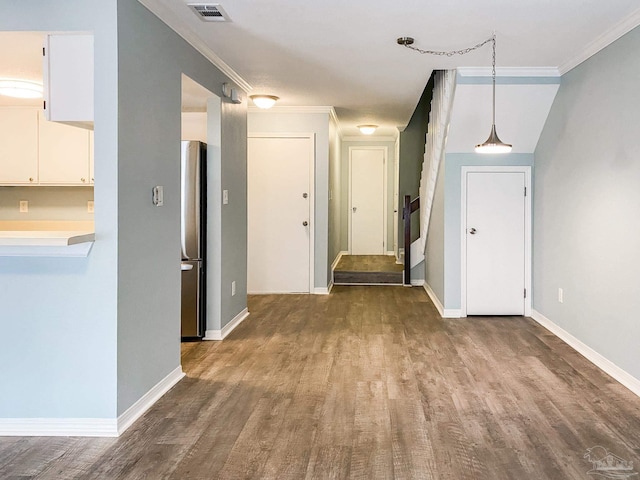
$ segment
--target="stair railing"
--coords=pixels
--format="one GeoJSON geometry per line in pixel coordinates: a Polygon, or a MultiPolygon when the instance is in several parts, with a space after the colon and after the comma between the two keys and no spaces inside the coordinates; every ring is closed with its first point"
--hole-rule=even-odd
{"type": "Polygon", "coordinates": [[[404,225],[404,285],[411,285],[410,275],[411,269],[411,214],[418,210],[420,207],[420,197],[418,197],[412,201],[410,195],[405,195],[404,198],[403,217],[404,225]]]}

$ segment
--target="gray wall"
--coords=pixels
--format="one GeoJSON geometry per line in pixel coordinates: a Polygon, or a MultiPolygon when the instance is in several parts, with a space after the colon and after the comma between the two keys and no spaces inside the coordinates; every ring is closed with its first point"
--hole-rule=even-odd
{"type": "Polygon", "coordinates": [[[95,169],[98,182],[95,187],[96,214],[96,242],[88,258],[48,258],[0,257],[0,382],[3,392],[0,396],[0,417],[89,418],[113,418],[116,414],[117,377],[116,373],[118,257],[118,121],[116,0],[34,0],[27,2],[4,2],[0,19],[0,31],[93,31],[95,36],[95,169]],[[37,16],[33,12],[47,12],[37,16]]]}
{"type": "MultiPolygon", "coordinates": [[[[419,194],[419,186],[425,150],[426,138],[432,96],[434,85],[434,74],[432,74],[427,83],[425,88],[408,124],[400,134],[400,142],[399,189],[398,208],[401,213],[404,206],[404,195],[410,195],[413,201],[419,194]]],[[[412,216],[412,242],[420,236],[419,213],[415,212],[412,216]]],[[[398,242],[399,248],[404,248],[404,228],[401,216],[398,225],[398,242]]]]}
{"type": "MultiPolygon", "coordinates": [[[[428,233],[424,267],[423,269],[425,281],[431,288],[440,301],[445,297],[444,277],[445,273],[445,245],[444,241],[445,227],[445,182],[446,162],[442,162],[440,166],[436,184],[428,233]]],[[[414,279],[412,270],[412,279],[414,279]]]]}
{"type": "Polygon", "coordinates": [[[386,204],[387,226],[386,251],[393,251],[393,237],[395,230],[393,223],[394,167],[396,153],[395,142],[391,141],[377,141],[373,137],[369,139],[358,141],[351,140],[342,142],[341,155],[341,198],[343,199],[341,207],[341,230],[340,249],[343,251],[349,251],[349,164],[350,160],[349,151],[349,147],[362,147],[379,146],[387,148],[386,170],[387,178],[387,200],[386,204]]]}
{"type": "Polygon", "coordinates": [[[94,199],[94,187],[0,187],[0,221],[34,221],[41,220],[94,221],[94,213],[87,213],[87,202],[94,199]],[[19,213],[19,203],[22,199],[29,201],[29,211],[25,213],[19,213]]]}
{"type": "Polygon", "coordinates": [[[341,140],[338,134],[336,122],[331,117],[329,132],[329,139],[330,143],[329,150],[329,236],[328,275],[331,280],[331,266],[341,251],[341,239],[343,227],[341,221],[343,199],[341,182],[342,180],[341,157],[341,140]]]}
{"type": "Polygon", "coordinates": [[[464,154],[447,153],[444,166],[444,196],[445,200],[444,213],[444,298],[438,297],[445,309],[461,309],[461,217],[462,208],[461,201],[461,166],[533,166],[534,154],[513,154],[492,155],[468,153],[464,154]]]}
{"type": "Polygon", "coordinates": [[[248,113],[248,133],[315,133],[315,218],[314,241],[315,252],[314,269],[314,284],[316,288],[327,288],[329,281],[329,267],[331,262],[329,258],[329,202],[328,198],[329,186],[329,158],[330,138],[329,134],[330,118],[329,113],[310,113],[286,111],[278,111],[276,106],[274,110],[266,111],[253,111],[248,113]]]}
{"type": "MultiPolygon", "coordinates": [[[[180,364],[180,337],[179,168],[181,128],[181,79],[182,72],[214,93],[220,91],[222,83],[230,81],[210,63],[138,2],[119,0],[118,5],[119,59],[119,191],[118,376],[118,415],[124,411],[180,364]],[[165,205],[159,208],[151,205],[150,194],[153,185],[164,185],[165,205]]],[[[226,324],[246,306],[246,105],[222,104],[222,125],[221,186],[230,190],[230,204],[221,212],[221,270],[220,325],[226,324]],[[231,280],[237,280],[237,296],[231,297],[231,280]]]]}
{"type": "Polygon", "coordinates": [[[638,343],[640,336],[638,281],[640,223],[636,220],[640,209],[640,134],[640,116],[637,109],[640,104],[640,29],[637,28],[562,77],[562,83],[535,153],[534,237],[533,242],[534,308],[555,323],[636,378],[640,378],[638,343]],[[558,303],[558,288],[564,288],[564,303],[558,303]]]}
{"type": "MultiPolygon", "coordinates": [[[[179,329],[180,282],[179,255],[179,162],[181,79],[182,71],[215,93],[227,78],[137,2],[128,0],[37,0],[4,6],[0,22],[0,30],[55,31],[93,31],[95,36],[95,199],[96,242],[88,258],[36,258],[0,257],[0,353],[2,394],[0,398],[0,418],[115,418],[180,364],[179,329]],[[165,207],[152,207],[150,195],[153,185],[165,186],[165,207]],[[32,15],[35,10],[46,15],[32,15]]],[[[232,300],[229,289],[221,293],[222,324],[245,308],[246,262],[246,105],[223,106],[222,130],[227,143],[222,145],[221,183],[238,197],[222,215],[222,284],[238,281],[238,294],[232,300]]]]}

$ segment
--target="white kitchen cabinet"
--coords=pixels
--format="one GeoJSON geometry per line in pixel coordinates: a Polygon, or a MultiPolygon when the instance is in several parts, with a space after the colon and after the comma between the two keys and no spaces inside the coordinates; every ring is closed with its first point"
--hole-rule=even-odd
{"type": "Polygon", "coordinates": [[[89,134],[87,130],[72,126],[49,121],[48,122],[41,113],[39,120],[39,158],[38,179],[40,184],[90,185],[90,155],[89,134]]]}
{"type": "Polygon", "coordinates": [[[91,185],[95,184],[94,183],[94,179],[95,175],[94,170],[94,132],[90,130],[89,135],[89,176],[91,185]]]}
{"type": "Polygon", "coordinates": [[[0,113],[0,184],[36,184],[38,180],[38,110],[33,108],[29,109],[19,108],[1,108],[0,113]]]}
{"type": "Polygon", "coordinates": [[[61,122],[93,130],[94,110],[94,42],[93,35],[87,34],[50,34],[45,37],[43,72],[44,76],[44,96],[45,116],[47,120],[61,122]]]}

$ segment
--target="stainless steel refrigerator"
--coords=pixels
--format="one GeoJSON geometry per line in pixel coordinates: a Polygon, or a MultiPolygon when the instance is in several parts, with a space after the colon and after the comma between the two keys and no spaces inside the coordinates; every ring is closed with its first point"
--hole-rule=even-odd
{"type": "Polygon", "coordinates": [[[181,288],[182,292],[181,311],[181,336],[183,341],[200,339],[204,336],[206,321],[205,315],[206,309],[205,293],[206,289],[206,150],[206,144],[195,141],[182,141],[181,146],[181,250],[182,254],[181,269],[181,288]]]}

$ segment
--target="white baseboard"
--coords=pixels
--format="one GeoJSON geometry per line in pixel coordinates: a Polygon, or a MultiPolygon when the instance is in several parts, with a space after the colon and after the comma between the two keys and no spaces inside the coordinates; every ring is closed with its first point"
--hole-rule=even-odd
{"type": "Polygon", "coordinates": [[[640,396],[640,380],[636,378],[612,362],[554,323],[549,319],[534,309],[531,316],[536,322],[548,330],[566,343],[592,363],[638,396],[640,396]]]}
{"type": "Polygon", "coordinates": [[[331,290],[333,287],[333,282],[331,282],[328,287],[315,287],[313,293],[313,294],[318,295],[326,295],[330,294],[331,290]]]}
{"type": "Polygon", "coordinates": [[[444,308],[437,296],[428,283],[427,284],[425,280],[424,284],[424,288],[430,298],[434,304],[439,313],[442,318],[461,318],[461,309],[444,309],[444,308]]]}
{"type": "Polygon", "coordinates": [[[416,287],[424,286],[425,284],[425,280],[423,279],[412,279],[410,282],[412,286],[418,286],[416,287]]]}
{"type": "Polygon", "coordinates": [[[348,252],[346,251],[340,251],[334,260],[331,266],[331,270],[333,271],[339,262],[343,255],[348,255],[348,252]]]}
{"type": "Polygon", "coordinates": [[[227,324],[221,329],[217,330],[206,330],[203,340],[213,340],[218,341],[222,340],[228,336],[237,326],[249,316],[249,312],[246,307],[227,324]]]}
{"type": "Polygon", "coordinates": [[[395,258],[395,251],[387,251],[385,255],[388,256],[394,256],[395,258]]]}
{"type": "Polygon", "coordinates": [[[0,421],[0,436],[67,436],[90,437],[118,437],[118,432],[117,419],[83,418],[2,418],[0,421]]]}
{"type": "Polygon", "coordinates": [[[127,429],[167,392],[185,376],[181,366],[178,366],[123,413],[117,418],[117,427],[118,435],[121,435],[127,429]]]}
{"type": "Polygon", "coordinates": [[[86,437],[118,437],[141,416],[160,398],[185,376],[180,365],[158,383],[121,415],[117,418],[0,418],[0,436],[63,436],[86,437]]]}

